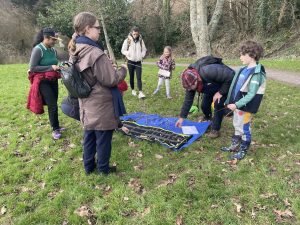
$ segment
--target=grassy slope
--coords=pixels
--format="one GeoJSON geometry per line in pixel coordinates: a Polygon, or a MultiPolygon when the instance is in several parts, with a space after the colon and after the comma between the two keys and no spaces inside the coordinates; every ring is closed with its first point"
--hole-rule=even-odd
{"type": "MultiPolygon", "coordinates": [[[[254,143],[248,156],[236,166],[231,166],[226,163],[228,155],[217,151],[221,146],[228,143],[233,130],[230,117],[225,119],[222,130],[222,137],[216,140],[211,140],[204,137],[183,151],[173,152],[157,144],[128,139],[120,134],[115,134],[113,140],[113,150],[111,162],[117,162],[120,173],[106,177],[94,175],[85,176],[82,164],[82,150],[81,146],[82,130],[79,123],[59,113],[61,123],[68,128],[62,140],[52,141],[47,115],[37,116],[26,110],[25,106],[29,83],[26,77],[27,65],[0,65],[1,100],[0,109],[0,152],[0,207],[7,209],[6,213],[0,216],[0,224],[62,224],[64,220],[72,224],[87,224],[88,217],[80,217],[73,212],[81,206],[86,205],[92,210],[93,214],[89,219],[100,224],[174,224],[182,219],[185,224],[273,224],[277,221],[283,221],[287,224],[298,224],[300,220],[299,173],[300,165],[299,140],[300,134],[299,109],[300,95],[299,88],[286,86],[269,80],[267,92],[259,113],[255,115],[253,127],[253,137],[254,143]],[[283,211],[288,209],[294,214],[292,218],[277,219],[274,210],[283,211]],[[236,212],[236,203],[242,206],[241,212],[236,212]],[[132,147],[127,144],[132,140],[138,147],[132,147]],[[162,155],[163,159],[156,159],[155,154],[162,155]],[[133,166],[140,166],[142,170],[136,170],[133,166]],[[174,183],[171,177],[176,177],[174,183]],[[287,199],[289,205],[283,201],[287,199]]],[[[128,112],[142,111],[149,113],[158,113],[165,116],[173,116],[178,114],[184,95],[178,78],[179,68],[175,71],[171,84],[171,89],[174,100],[170,101],[165,99],[163,90],[155,97],[149,97],[156,85],[156,69],[152,66],[144,66],[144,89],[148,97],[143,101],[133,97],[126,93],[125,100],[128,112]]],[[[60,84],[60,103],[66,92],[60,84]]],[[[195,115],[190,119],[196,119],[195,115]]]]}

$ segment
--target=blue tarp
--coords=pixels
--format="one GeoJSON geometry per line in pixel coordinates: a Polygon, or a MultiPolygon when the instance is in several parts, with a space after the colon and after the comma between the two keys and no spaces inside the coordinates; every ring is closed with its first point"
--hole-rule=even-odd
{"type": "MultiPolygon", "coordinates": [[[[140,112],[137,112],[120,117],[121,120],[132,120],[136,122],[136,123],[140,125],[157,127],[174,132],[179,134],[183,134],[182,129],[174,126],[178,118],[174,117],[170,117],[168,118],[162,117],[156,114],[148,114],[140,112]]],[[[195,126],[198,131],[198,134],[193,134],[191,139],[185,144],[178,149],[173,149],[176,150],[180,150],[190,145],[205,133],[210,124],[210,122],[195,122],[188,120],[184,120],[183,124],[181,125],[186,126],[195,126]]]]}

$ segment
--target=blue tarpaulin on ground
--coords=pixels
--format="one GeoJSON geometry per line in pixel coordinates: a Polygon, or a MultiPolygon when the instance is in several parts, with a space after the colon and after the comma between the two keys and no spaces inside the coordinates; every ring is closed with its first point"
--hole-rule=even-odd
{"type": "MultiPolygon", "coordinates": [[[[183,134],[182,129],[174,126],[178,118],[174,117],[161,117],[160,115],[154,114],[148,114],[140,112],[136,112],[138,113],[134,113],[123,116],[119,119],[126,121],[134,121],[138,124],[140,125],[147,126],[156,127],[171,131],[178,134],[183,134]]],[[[195,126],[198,132],[198,134],[192,134],[192,136],[188,141],[188,142],[183,145],[179,148],[173,150],[180,150],[190,145],[205,133],[210,124],[210,122],[195,122],[188,120],[184,120],[183,124],[181,125],[186,126],[195,126]]],[[[163,145],[167,147],[169,146],[163,145]]]]}

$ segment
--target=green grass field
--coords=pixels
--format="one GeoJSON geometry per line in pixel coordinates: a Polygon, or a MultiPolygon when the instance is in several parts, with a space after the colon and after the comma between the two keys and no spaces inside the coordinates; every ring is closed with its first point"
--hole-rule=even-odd
{"type": "MultiPolygon", "coordinates": [[[[0,224],[73,224],[204,224],[300,224],[300,131],[299,112],[300,94],[299,87],[288,86],[269,80],[265,97],[259,112],[255,115],[253,123],[253,142],[249,153],[246,158],[235,165],[227,162],[228,154],[219,152],[220,147],[229,143],[233,130],[231,118],[225,118],[222,128],[222,136],[214,141],[204,137],[182,151],[174,152],[154,143],[129,139],[119,133],[114,134],[111,162],[117,164],[119,173],[108,176],[85,175],[82,163],[82,129],[80,123],[58,112],[61,125],[69,129],[63,133],[63,139],[56,141],[52,140],[47,112],[40,116],[34,115],[25,108],[29,84],[26,73],[27,65],[1,65],[0,70],[1,96],[0,113],[0,224]]],[[[171,81],[172,100],[167,100],[163,89],[157,96],[151,97],[157,82],[157,69],[152,66],[143,66],[144,91],[148,97],[144,100],[138,100],[127,92],[124,97],[128,112],[142,111],[148,113],[158,113],[165,116],[178,116],[185,93],[180,84],[179,73],[183,68],[177,68],[171,81]]],[[[59,105],[66,92],[60,83],[59,105]]],[[[200,113],[189,118],[196,120],[200,113]]]]}
{"type": "MultiPolygon", "coordinates": [[[[300,72],[300,59],[296,58],[297,59],[262,59],[260,62],[267,68],[289,71],[294,72],[300,72]]],[[[224,63],[231,66],[241,66],[241,63],[239,59],[225,59],[224,57],[224,63]]],[[[175,58],[176,63],[185,63],[189,64],[195,62],[197,58],[175,58]]],[[[148,62],[155,62],[159,59],[157,58],[146,58],[145,61],[148,62]]]]}

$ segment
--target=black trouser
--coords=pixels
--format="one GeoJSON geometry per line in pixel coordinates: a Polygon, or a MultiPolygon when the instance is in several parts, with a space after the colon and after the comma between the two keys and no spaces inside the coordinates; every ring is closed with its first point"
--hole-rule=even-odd
{"type": "Polygon", "coordinates": [[[142,91],[142,82],[141,78],[142,74],[142,68],[141,61],[137,62],[131,61],[129,59],[127,64],[130,77],[130,86],[133,91],[134,89],[134,71],[136,70],[137,83],[139,91],[142,91]]]}
{"type": "Polygon", "coordinates": [[[113,132],[113,130],[100,131],[96,130],[85,130],[84,133],[84,138],[83,149],[84,147],[83,160],[84,166],[86,173],[90,173],[94,170],[96,166],[95,161],[95,155],[97,152],[97,168],[98,172],[109,173],[109,162],[111,154],[111,144],[113,132]]]}
{"type": "Polygon", "coordinates": [[[56,130],[60,128],[59,126],[58,115],[58,108],[57,104],[58,96],[58,82],[57,80],[53,81],[46,80],[42,80],[40,83],[39,90],[42,96],[43,100],[48,107],[48,114],[50,122],[50,124],[53,130],[56,130]]]}
{"type": "MultiPolygon", "coordinates": [[[[220,86],[211,84],[213,85],[206,86],[206,89],[204,94],[203,95],[201,106],[202,112],[204,113],[205,117],[210,117],[212,116],[211,105],[213,101],[213,97],[215,93],[219,91],[220,86]]],[[[219,104],[217,100],[214,104],[214,115],[212,120],[212,124],[211,126],[212,130],[216,130],[219,131],[221,127],[221,125],[223,118],[225,110],[225,108],[224,103],[227,97],[227,94],[226,96],[222,96],[222,97],[219,102],[219,104]]]]}

